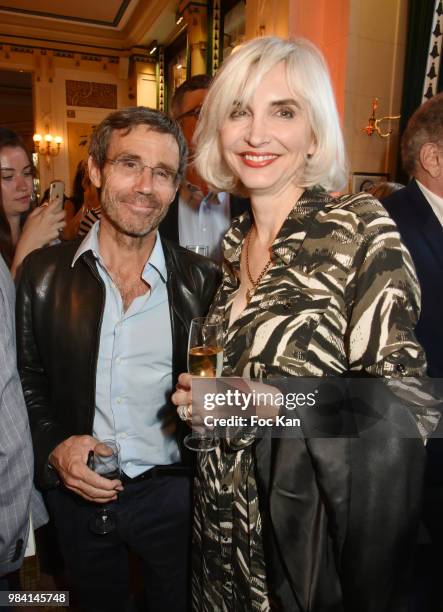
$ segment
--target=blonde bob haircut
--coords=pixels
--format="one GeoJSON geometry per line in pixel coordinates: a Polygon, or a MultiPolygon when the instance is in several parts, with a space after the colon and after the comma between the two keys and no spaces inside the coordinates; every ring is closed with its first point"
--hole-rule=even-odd
{"type": "Polygon", "coordinates": [[[281,62],[285,63],[287,83],[290,91],[305,109],[315,142],[315,152],[307,159],[299,181],[299,186],[305,188],[320,186],[329,191],[339,191],[347,181],[346,157],[340,124],[328,71],[324,59],[314,45],[303,39],[286,40],[275,37],[261,37],[245,43],[226,60],[217,74],[204,102],[194,138],[197,152],[195,162],[198,173],[215,191],[225,191],[237,193],[245,193],[241,182],[224,161],[219,134],[222,126],[236,107],[246,105],[251,100],[258,85],[266,74],[281,62]]]}

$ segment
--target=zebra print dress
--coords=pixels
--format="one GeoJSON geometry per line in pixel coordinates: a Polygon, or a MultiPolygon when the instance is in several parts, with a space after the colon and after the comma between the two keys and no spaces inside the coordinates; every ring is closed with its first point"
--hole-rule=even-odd
{"type": "MultiPolygon", "coordinates": [[[[224,273],[222,283],[214,300],[211,312],[223,316],[225,323],[225,350],[224,375],[251,377],[263,376],[331,376],[354,370],[380,376],[417,376],[423,374],[425,367],[424,353],[416,341],[412,330],[418,318],[420,297],[418,284],[410,256],[401,242],[395,225],[379,202],[365,193],[334,198],[319,189],[305,192],[285,221],[272,246],[273,264],[264,277],[246,308],[232,325],[228,325],[231,306],[239,283],[238,275],[242,245],[251,223],[248,212],[235,219],[224,240],[224,273]]],[[[215,451],[199,454],[195,490],[195,514],[193,538],[193,609],[204,612],[224,611],[235,612],[279,609],[269,592],[262,543],[262,528],[254,470],[254,445],[245,440],[237,443],[223,441],[215,451]]]]}

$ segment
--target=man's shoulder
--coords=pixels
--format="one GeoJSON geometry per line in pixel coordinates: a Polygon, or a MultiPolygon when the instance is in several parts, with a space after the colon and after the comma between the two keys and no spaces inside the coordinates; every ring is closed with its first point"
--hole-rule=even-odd
{"type": "Polygon", "coordinates": [[[384,198],[381,199],[382,204],[391,215],[401,214],[410,203],[420,197],[421,192],[414,180],[405,187],[384,198]]]}
{"type": "Polygon", "coordinates": [[[43,274],[47,275],[50,270],[54,271],[62,269],[66,270],[70,269],[75,255],[82,241],[82,238],[76,238],[75,240],[69,241],[64,241],[58,244],[42,247],[31,252],[24,260],[19,273],[19,277],[25,270],[32,274],[43,274]]]}
{"type": "Polygon", "coordinates": [[[57,244],[42,247],[31,252],[26,259],[38,261],[43,261],[49,259],[61,260],[69,259],[72,255],[72,260],[84,237],[80,237],[73,240],[63,241],[57,244]]]}

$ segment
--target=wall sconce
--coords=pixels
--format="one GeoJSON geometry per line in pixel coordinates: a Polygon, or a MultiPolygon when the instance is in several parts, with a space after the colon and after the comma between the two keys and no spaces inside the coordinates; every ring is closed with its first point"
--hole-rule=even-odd
{"type": "Polygon", "coordinates": [[[157,40],[154,40],[151,44],[149,48],[149,55],[151,55],[151,56],[156,52],[158,48],[158,44],[157,40]]]}
{"type": "Polygon", "coordinates": [[[384,121],[398,120],[402,116],[385,116],[378,119],[376,118],[375,113],[378,107],[378,98],[374,98],[372,102],[372,112],[368,120],[368,125],[361,129],[369,136],[371,136],[375,133],[382,138],[388,138],[392,132],[392,128],[383,134],[379,124],[384,121]]]}
{"type": "Polygon", "coordinates": [[[50,134],[48,128],[44,137],[40,134],[36,133],[33,135],[34,147],[36,153],[44,156],[47,164],[49,167],[50,158],[58,155],[60,151],[61,145],[63,142],[63,138],[60,136],[54,136],[50,134]]]}

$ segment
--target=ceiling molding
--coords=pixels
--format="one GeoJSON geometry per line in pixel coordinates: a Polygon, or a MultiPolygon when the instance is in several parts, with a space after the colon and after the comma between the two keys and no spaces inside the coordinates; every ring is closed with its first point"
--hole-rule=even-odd
{"type": "Polygon", "coordinates": [[[123,18],[121,18],[119,27],[111,28],[107,26],[86,24],[79,19],[69,21],[52,19],[36,15],[32,18],[28,15],[22,15],[10,12],[1,12],[0,35],[0,44],[20,45],[20,44],[38,47],[78,51],[86,47],[93,52],[113,52],[119,54],[130,51],[133,46],[146,47],[155,39],[161,44],[166,44],[177,27],[175,21],[177,0],[146,0],[136,1],[130,0],[123,18]]]}
{"type": "Polygon", "coordinates": [[[78,22],[83,24],[98,25],[116,28],[118,27],[129,5],[130,0],[122,0],[116,12],[112,21],[88,18],[80,16],[72,16],[60,13],[55,13],[42,11],[35,9],[33,10],[16,7],[10,7],[0,4],[0,12],[35,18],[43,18],[52,19],[58,21],[78,22]]]}
{"type": "Polygon", "coordinates": [[[148,45],[151,41],[155,39],[162,43],[164,38],[169,35],[170,31],[175,27],[175,18],[177,6],[177,0],[164,0],[163,2],[158,0],[154,0],[150,2],[140,2],[129,19],[124,31],[129,45],[148,45]]]}

